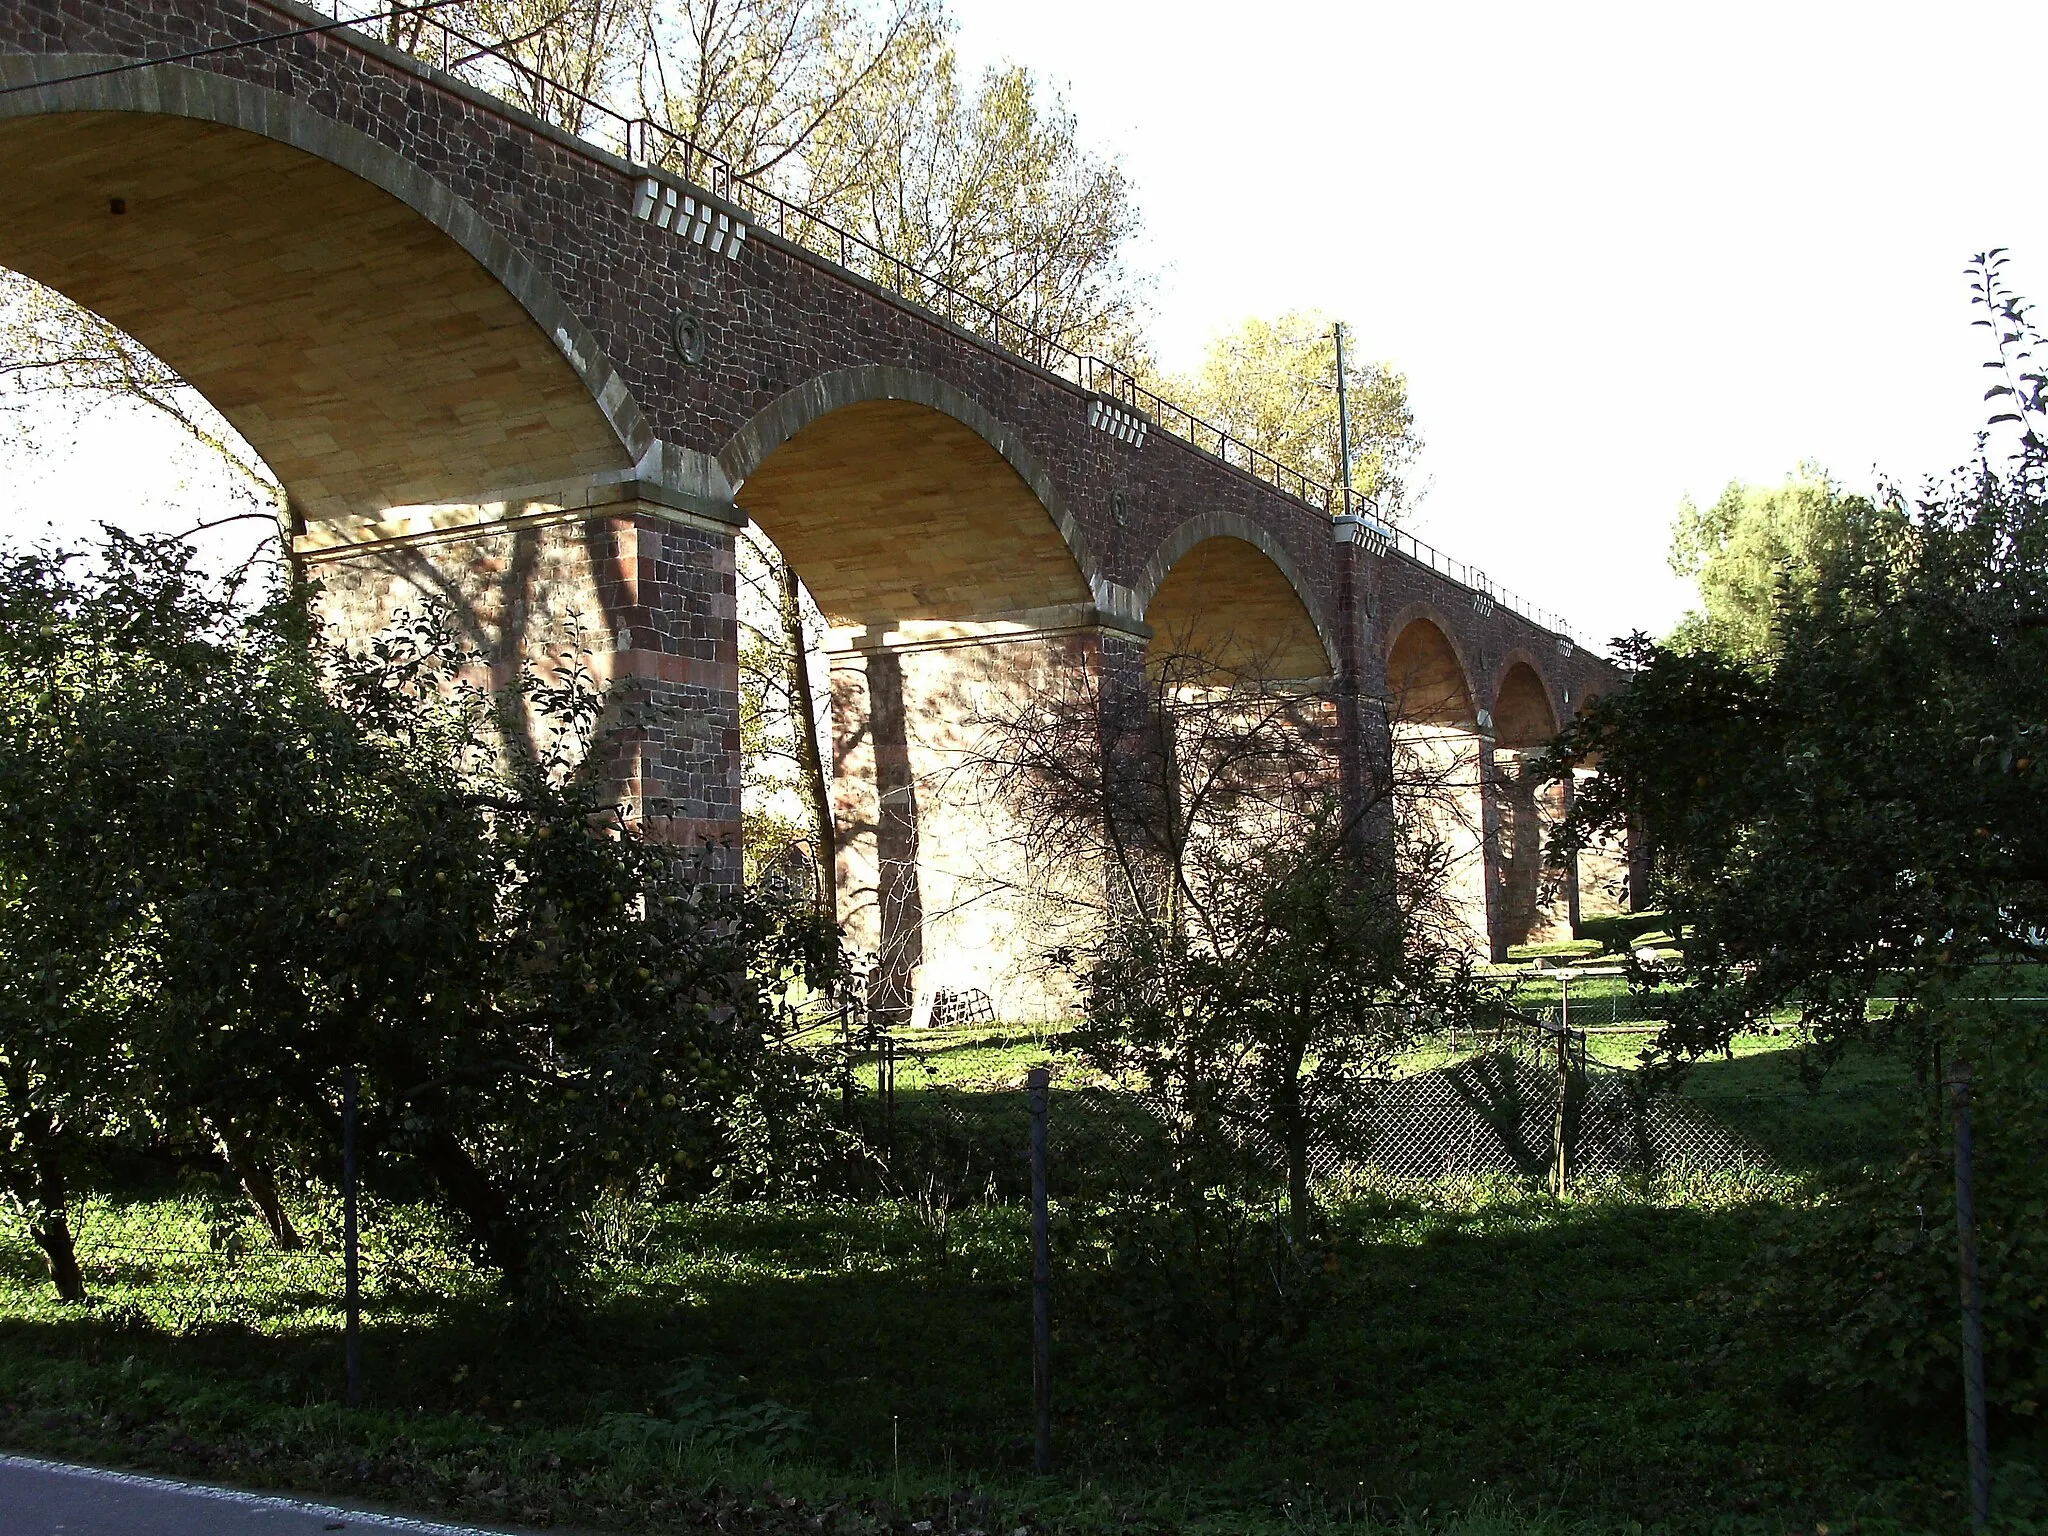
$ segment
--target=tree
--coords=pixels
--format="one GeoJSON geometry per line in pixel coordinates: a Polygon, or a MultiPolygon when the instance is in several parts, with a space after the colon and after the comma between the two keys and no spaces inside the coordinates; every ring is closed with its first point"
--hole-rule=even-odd
{"type": "Polygon", "coordinates": [[[1075,1049],[1093,1066],[1142,1090],[1169,1126],[1192,1191],[1208,1188],[1216,1160],[1238,1167],[1237,1188],[1263,1157],[1283,1171],[1294,1242],[1306,1244],[1314,1220],[1311,1157],[1353,1138],[1366,1086],[1413,1029],[1461,1015],[1477,998],[1445,887],[1451,855],[1428,804],[1447,792],[1441,771],[1399,750],[1375,777],[1368,804],[1340,806],[1335,716],[1328,698],[1274,678],[1257,651],[1239,647],[1223,662],[1168,634],[1154,639],[1141,693],[1089,670],[987,712],[970,768],[1006,806],[1040,881],[1091,912],[1098,935],[1078,951],[1085,996],[1075,1049]],[[1361,853],[1357,829],[1368,824],[1385,834],[1361,853]]]}
{"type": "Polygon", "coordinates": [[[603,794],[603,754],[591,752],[604,703],[575,634],[502,700],[471,681],[494,673],[440,609],[423,610],[355,653],[316,644],[301,589],[283,589],[255,609],[195,570],[182,544],[112,536],[95,561],[40,552],[0,562],[0,891],[10,922],[0,948],[0,1182],[26,1213],[66,1293],[82,1290],[63,1223],[66,1194],[115,1140],[177,1144],[201,1127],[217,1139],[261,1208],[274,1159],[324,1166],[336,1144],[343,1083],[358,1082],[371,1169],[424,1181],[481,1256],[526,1300],[548,1304],[572,1293],[587,1259],[580,1218],[608,1191],[670,1180],[717,1162],[734,1108],[762,1072],[783,1029],[778,998],[793,976],[828,977],[836,949],[810,909],[703,888],[688,860],[645,838],[603,794]],[[506,752],[499,723],[511,711],[530,716],[532,752],[506,752]]]}
{"type": "MultiPolygon", "coordinates": [[[[759,181],[805,206],[832,202],[850,181],[818,173],[813,160],[818,141],[847,114],[869,112],[914,90],[915,79],[943,49],[948,20],[934,0],[887,0],[876,6],[837,0],[680,0],[649,8],[639,91],[641,102],[669,129],[730,166],[737,177],[759,181]]],[[[685,175],[701,174],[697,168],[679,164],[672,168],[685,175]]]]}
{"type": "MultiPolygon", "coordinates": [[[[1986,436],[1977,462],[1916,498],[1845,519],[1805,587],[1780,582],[1763,654],[1631,643],[1629,687],[1602,698],[1566,731],[1550,762],[1554,773],[1597,756],[1600,773],[1583,784],[1558,848],[1566,858],[1591,836],[1632,823],[1648,836],[1652,893],[1685,938],[1679,993],[1658,1050],[1674,1064],[1720,1048],[1752,1021],[1795,1009],[1818,1070],[1851,1041],[1892,1041],[1932,1073],[1973,1065],[1992,1158],[1979,1204],[1988,1266],[1992,1400],[2030,1404],[2048,1380],[2048,1345],[2031,1306],[2048,1276],[2048,1233],[2038,1166],[2040,1035],[2027,1013],[2000,1000],[2034,988],[2020,968],[2039,964],[2048,927],[2048,819],[2041,814],[2048,726],[2048,412],[2032,357],[2042,346],[2028,307],[2003,287],[1995,251],[1973,268],[1975,298],[1998,337],[1993,395],[2007,404],[1991,425],[2020,427],[2018,451],[2000,458],[1986,436]]],[[[1937,1370],[1951,1382],[1956,1334],[1928,1328],[1929,1311],[1956,1282],[1937,1268],[1934,1244],[1970,1231],[1943,1223],[1943,1160],[1930,1148],[1879,1181],[1822,1244],[1795,1288],[1826,1316],[1837,1385],[1924,1398],[1937,1370]]]]}
{"type": "Polygon", "coordinates": [[[751,880],[797,855],[810,865],[817,908],[828,920],[836,919],[836,831],[812,674],[824,623],[790,564],[764,539],[750,531],[739,536],[738,557],[743,792],[751,803],[744,810],[744,834],[751,880]],[[793,801],[802,822],[789,813],[793,801]]]}
{"type": "MultiPolygon", "coordinates": [[[[67,1300],[85,1295],[66,1216],[72,1192],[115,1139],[142,1137],[191,1117],[208,1118],[259,1200],[267,1172],[250,1160],[245,1126],[223,1110],[210,1076],[201,1094],[168,1108],[163,1091],[166,1060],[149,1045],[182,1038],[153,1028],[155,963],[182,913],[166,901],[165,869],[208,841],[196,795],[231,793],[249,782],[231,754],[207,765],[215,775],[178,780],[168,769],[198,735],[219,730],[260,692],[261,676],[230,641],[232,601],[187,577],[187,559],[114,535],[94,572],[79,572],[75,557],[39,552],[0,558],[0,820],[7,846],[0,856],[0,1074],[6,1094],[0,1117],[0,1171],[67,1300]],[[209,694],[207,679],[229,684],[209,694]]],[[[234,968],[261,973],[271,952],[263,929],[250,928],[234,968]]],[[[237,800],[236,814],[268,822],[272,805],[255,796],[237,800]]],[[[276,826],[279,856],[304,853],[276,826]]],[[[177,1021],[227,1027],[225,1017],[177,1021]]],[[[275,756],[259,752],[249,765],[258,771],[275,756]]]]}
{"type": "MultiPolygon", "coordinates": [[[[1123,255],[1141,225],[1129,182],[1118,164],[1087,149],[1066,103],[1028,70],[1014,65],[988,68],[971,91],[963,87],[952,48],[935,47],[896,90],[867,97],[822,130],[809,176],[827,193],[812,205],[883,251],[944,285],[1016,317],[1034,332],[1074,351],[1095,351],[1127,363],[1139,353],[1140,297],[1123,255]]],[[[906,293],[938,301],[916,277],[898,275],[906,293]]],[[[1005,334],[1006,343],[1032,355],[1035,344],[1023,334],[1005,334]]]]}
{"type": "Polygon", "coordinates": [[[1782,607],[1809,600],[1825,571],[1848,544],[1856,525],[1898,516],[1896,506],[1845,493],[1818,465],[1808,460],[1778,488],[1731,483],[1713,505],[1702,510],[1688,497],[1682,501],[1674,526],[1670,564],[1675,574],[1698,580],[1703,607],[1688,613],[1674,630],[1670,644],[1683,649],[1711,649],[1728,656],[1762,658],[1775,651],[1782,607]]]}
{"type": "Polygon", "coordinates": [[[429,61],[503,96],[542,119],[578,134],[593,127],[593,104],[612,101],[633,84],[649,44],[648,0],[462,0],[440,9],[393,7],[373,23],[389,45],[419,54],[429,61]]]}
{"type": "MultiPolygon", "coordinates": [[[[1200,367],[1192,376],[1164,381],[1160,391],[1234,438],[1268,454],[1318,485],[1338,486],[1341,477],[1334,324],[1319,311],[1291,312],[1271,321],[1253,318],[1212,341],[1200,367]]],[[[1403,375],[1385,363],[1360,362],[1347,344],[1347,388],[1355,504],[1383,521],[1399,520],[1413,492],[1407,476],[1422,447],[1403,375]]]]}
{"type": "Polygon", "coordinates": [[[1345,807],[1338,793],[1337,724],[1329,697],[1274,676],[1280,669],[1255,645],[1228,645],[1221,659],[1190,644],[1190,633],[1155,636],[1142,678],[1083,668],[986,709],[968,771],[1003,805],[1051,914],[1043,924],[1052,963],[1069,966],[1081,981],[1081,1019],[1067,1041],[1082,1069],[1132,1096],[1155,1135],[1135,1148],[1090,1210],[1092,1240],[1108,1257],[1099,1298],[1157,1375],[1224,1408],[1245,1397],[1275,1367],[1274,1343],[1304,1320],[1325,1274],[1314,1174],[1318,1161],[1361,1150],[1372,1085],[1413,1034],[1464,1017],[1483,997],[1445,896],[1449,855],[1426,803],[1447,789],[1435,769],[1402,753],[1380,766],[1368,804],[1345,807]]]}

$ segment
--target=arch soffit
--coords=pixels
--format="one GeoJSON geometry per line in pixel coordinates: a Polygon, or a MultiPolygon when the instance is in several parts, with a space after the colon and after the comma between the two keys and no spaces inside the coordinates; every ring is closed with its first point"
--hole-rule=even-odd
{"type": "Polygon", "coordinates": [[[42,87],[0,96],[0,121],[64,113],[131,113],[187,118],[232,128],[285,144],[350,173],[391,195],[440,231],[484,267],[520,305],[581,380],[632,464],[651,463],[661,446],[637,401],[593,334],[568,307],[539,269],[451,188],[386,145],[279,92],[230,77],[167,63],[134,69],[135,60],[93,53],[0,56],[0,84],[42,87]],[[69,76],[119,67],[120,71],[76,80],[69,76]]]}
{"type": "MultiPolygon", "coordinates": [[[[1415,622],[1425,622],[1441,636],[1456,661],[1468,700],[1474,708],[1487,707],[1480,704],[1481,694],[1474,684],[1475,672],[1454,627],[1433,604],[1419,600],[1404,605],[1380,631],[1384,637],[1383,670],[1390,667],[1393,652],[1400,639],[1415,622]]],[[[1489,702],[1495,696],[1488,693],[1489,702]]]]}
{"type": "Polygon", "coordinates": [[[1509,648],[1502,656],[1494,672],[1489,693],[1492,711],[1498,716],[1500,697],[1510,675],[1518,665],[1525,666],[1535,675],[1550,710],[1553,722],[1563,722],[1567,712],[1559,706],[1557,686],[1534,655],[1524,648],[1518,646],[1509,648]]]}
{"type": "Polygon", "coordinates": [[[1020,436],[971,395],[942,379],[922,371],[886,365],[860,365],[818,375],[780,395],[743,424],[717,455],[718,464],[735,494],[775,451],[813,423],[837,409],[867,401],[898,400],[922,405],[950,417],[976,434],[1013,469],[1043,507],[1105,615],[1134,619],[1102,576],[1083,529],[1067,507],[1051,477],[1020,436]]]}
{"type": "Polygon", "coordinates": [[[1314,591],[1283,544],[1266,529],[1239,514],[1219,511],[1196,514],[1184,520],[1162,541],[1140,573],[1134,591],[1140,617],[1149,611],[1154,598],[1177,563],[1199,545],[1215,538],[1230,538],[1253,546],[1277,568],[1293,590],[1316,633],[1333,675],[1342,667],[1333,634],[1314,591]]]}

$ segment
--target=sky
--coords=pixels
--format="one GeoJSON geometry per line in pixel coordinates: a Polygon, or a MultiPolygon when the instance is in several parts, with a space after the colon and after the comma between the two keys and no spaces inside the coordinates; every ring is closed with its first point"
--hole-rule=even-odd
{"type": "MultiPolygon", "coordinates": [[[[1252,315],[1315,307],[1347,323],[1359,351],[1404,370],[1426,445],[1413,531],[1594,637],[1668,629],[1694,596],[1665,566],[1671,520],[1682,495],[1709,502],[1731,480],[1774,481],[1812,457],[1851,487],[1917,483],[1966,459],[1986,410],[1963,268],[1975,251],[2010,246],[2017,285],[2048,300],[2048,200],[2021,193],[2036,165],[2027,73],[2048,53],[2048,6],[1433,4],[1106,4],[1101,0],[951,0],[969,67],[1012,59],[1062,86],[1090,143],[1122,161],[1147,222],[1133,265],[1151,276],[1152,338],[1168,368],[1191,366],[1210,336],[1252,315]]],[[[54,434],[16,493],[18,528],[140,498],[163,526],[202,515],[216,494],[168,436],[114,412],[54,434]]]]}
{"type": "Polygon", "coordinates": [[[1212,335],[1251,315],[1314,307],[1346,322],[1360,351],[1405,371],[1426,447],[1413,531],[1596,637],[1667,629],[1695,596],[1666,566],[1671,521],[1682,495],[1710,502],[1730,480],[1775,481],[1811,457],[1851,487],[1918,483],[1967,459],[1987,410],[1963,267],[1978,250],[2009,246],[2015,282],[2048,301],[2048,200],[2022,191],[2037,170],[2034,69],[2048,54],[2048,5],[1764,4],[1173,4],[1071,0],[953,0],[964,62],[1018,61],[1063,85],[1088,140],[1124,164],[1147,222],[1136,264],[1154,273],[1152,337],[1165,365],[1189,367],[1212,335]]]}

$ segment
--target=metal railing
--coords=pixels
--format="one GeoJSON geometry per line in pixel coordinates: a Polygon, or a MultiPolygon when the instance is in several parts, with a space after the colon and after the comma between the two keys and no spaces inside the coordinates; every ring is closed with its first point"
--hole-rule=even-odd
{"type": "MultiPolygon", "coordinates": [[[[1143,385],[1130,371],[1106,359],[1078,351],[997,303],[951,284],[740,172],[728,161],[645,114],[630,115],[582,91],[544,75],[502,45],[470,34],[431,11],[349,0],[322,0],[322,10],[353,28],[396,20],[409,36],[399,43],[374,38],[636,166],[661,172],[708,190],[787,243],[852,273],[993,346],[1080,388],[1115,399],[1183,442],[1329,516],[1341,511],[1339,488],[1312,478],[1143,385]]],[[[1485,596],[1565,640],[1588,644],[1561,616],[1493,582],[1485,573],[1396,527],[1385,532],[1392,552],[1485,596]]]]}

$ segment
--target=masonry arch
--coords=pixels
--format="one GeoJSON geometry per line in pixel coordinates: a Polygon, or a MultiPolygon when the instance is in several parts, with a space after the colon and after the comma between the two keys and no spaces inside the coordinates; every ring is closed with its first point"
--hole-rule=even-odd
{"type": "Polygon", "coordinates": [[[1499,947],[1555,941],[1573,936],[1575,881],[1550,868],[1545,857],[1550,835],[1569,809],[1564,786],[1537,782],[1535,757],[1558,732],[1558,718],[1547,685],[1529,656],[1513,652],[1500,677],[1491,713],[1494,722],[1493,793],[1497,840],[1495,912],[1499,947]]]}
{"type": "Polygon", "coordinates": [[[1386,671],[1391,703],[1390,716],[1397,726],[1476,734],[1480,725],[1469,671],[1446,627],[1428,610],[1405,611],[1390,628],[1395,637],[1387,653],[1386,671]]]}
{"type": "Polygon", "coordinates": [[[393,149],[280,93],[217,74],[166,65],[74,78],[133,62],[86,54],[0,59],[0,83],[38,87],[0,95],[0,183],[8,187],[8,217],[0,223],[0,260],[103,315],[145,344],[211,401],[275,472],[303,520],[343,525],[376,520],[394,507],[489,503],[511,492],[626,475],[658,446],[645,418],[601,348],[535,268],[466,201],[393,149]]]}
{"type": "Polygon", "coordinates": [[[1558,733],[1559,722],[1549,689],[1535,665],[1524,653],[1514,652],[1502,672],[1492,710],[1496,747],[1527,752],[1543,747],[1558,733]]]}
{"type": "Polygon", "coordinates": [[[1209,513],[1188,518],[1162,542],[1140,576],[1135,594],[1152,635],[1151,649],[1165,645],[1196,652],[1225,667],[1255,670],[1269,679],[1326,679],[1337,670],[1334,637],[1313,591],[1283,545],[1251,520],[1230,513],[1209,513]]]}
{"type": "Polygon", "coordinates": [[[1085,677],[1102,641],[1093,560],[1080,530],[1027,446],[978,401],[945,381],[906,369],[864,366],[824,375],[788,392],[748,421],[719,455],[740,507],[802,579],[827,623],[835,880],[841,917],[854,948],[873,957],[868,1001],[884,1019],[929,1018],[940,993],[986,992],[1005,1017],[1045,1016],[1070,1006],[1046,997],[1045,926],[1027,913],[1029,852],[997,797],[980,793],[972,772],[987,717],[1052,680],[1085,677]]]}
{"type": "Polygon", "coordinates": [[[718,457],[741,507],[795,565],[834,626],[922,634],[936,626],[983,622],[1038,629],[1079,621],[1102,585],[1085,537],[1044,468],[1016,434],[966,392],[927,373],[870,365],[821,375],[779,397],[738,431],[718,457]]]}

